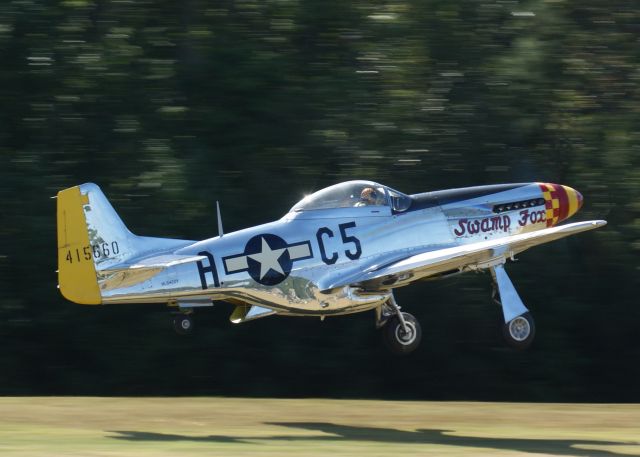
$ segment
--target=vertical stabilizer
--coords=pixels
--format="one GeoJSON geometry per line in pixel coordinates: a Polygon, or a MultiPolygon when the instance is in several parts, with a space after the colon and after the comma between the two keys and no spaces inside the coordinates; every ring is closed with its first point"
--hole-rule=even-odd
{"type": "Polygon", "coordinates": [[[98,186],[91,183],[87,183],[60,191],[57,196],[58,266],[59,289],[67,299],[80,304],[98,304],[102,302],[100,290],[101,272],[116,267],[127,267],[128,263],[153,255],[167,254],[194,242],[191,241],[137,236],[130,232],[98,186]]]}

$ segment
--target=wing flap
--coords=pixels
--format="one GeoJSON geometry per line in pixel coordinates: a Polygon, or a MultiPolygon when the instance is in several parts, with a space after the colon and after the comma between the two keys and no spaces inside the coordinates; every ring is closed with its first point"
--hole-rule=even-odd
{"type": "Polygon", "coordinates": [[[531,247],[585,231],[594,229],[605,225],[607,221],[599,220],[579,222],[503,238],[424,252],[413,255],[373,270],[369,269],[356,277],[351,276],[344,280],[325,285],[324,291],[347,285],[355,285],[370,290],[388,289],[402,286],[423,278],[458,269],[483,269],[503,263],[506,259],[531,247]]]}

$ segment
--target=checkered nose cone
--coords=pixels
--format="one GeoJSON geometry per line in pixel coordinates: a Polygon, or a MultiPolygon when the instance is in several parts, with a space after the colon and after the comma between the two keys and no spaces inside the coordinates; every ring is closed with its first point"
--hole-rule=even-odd
{"type": "Polygon", "coordinates": [[[583,201],[583,197],[578,191],[568,186],[550,183],[538,183],[542,192],[543,197],[545,201],[546,217],[547,227],[551,227],[561,222],[575,214],[581,208],[583,201]]]}

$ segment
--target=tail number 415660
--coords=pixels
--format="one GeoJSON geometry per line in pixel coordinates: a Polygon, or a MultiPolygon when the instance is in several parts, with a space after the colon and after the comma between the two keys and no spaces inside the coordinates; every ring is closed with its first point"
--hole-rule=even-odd
{"type": "Polygon", "coordinates": [[[117,255],[120,251],[117,240],[112,242],[105,242],[93,245],[90,245],[73,249],[68,249],[65,258],[68,263],[87,261],[91,260],[92,258],[96,260],[101,259],[106,259],[113,255],[117,255]]]}

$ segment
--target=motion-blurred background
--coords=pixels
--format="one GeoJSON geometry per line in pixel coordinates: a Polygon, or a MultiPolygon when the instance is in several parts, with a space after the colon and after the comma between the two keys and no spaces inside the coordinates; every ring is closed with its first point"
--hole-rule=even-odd
{"type": "Polygon", "coordinates": [[[65,1],[6,0],[0,8],[0,394],[317,396],[389,398],[563,401],[640,401],[640,320],[638,259],[640,222],[640,6],[627,0],[438,1],[291,0],[65,1]],[[186,338],[173,334],[169,311],[161,306],[85,307],[64,301],[56,289],[55,193],[63,188],[89,181],[99,184],[131,230],[136,234],[194,239],[216,236],[215,201],[220,198],[226,232],[279,218],[304,194],[342,180],[373,179],[408,193],[502,182],[543,181],[567,184],[584,193],[585,205],[577,219],[606,218],[608,227],[535,249],[507,268],[537,321],[537,340],[527,353],[506,350],[501,337],[501,312],[491,301],[488,275],[469,275],[399,290],[397,300],[421,320],[425,336],[420,350],[405,359],[385,353],[370,313],[335,319],[270,318],[236,326],[227,320],[232,308],[224,304],[196,313],[197,334],[186,338]]]}

